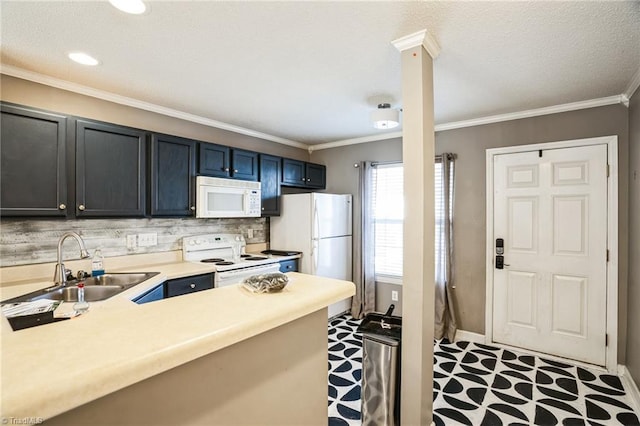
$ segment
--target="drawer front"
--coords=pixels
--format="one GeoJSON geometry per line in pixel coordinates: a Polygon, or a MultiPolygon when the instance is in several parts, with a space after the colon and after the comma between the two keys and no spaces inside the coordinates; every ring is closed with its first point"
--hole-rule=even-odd
{"type": "Polygon", "coordinates": [[[289,272],[298,272],[298,260],[296,259],[292,259],[290,260],[282,261],[278,262],[280,263],[280,272],[284,273],[289,272]]]}
{"type": "Polygon", "coordinates": [[[213,288],[214,286],[214,273],[207,274],[170,280],[166,281],[166,297],[172,297],[195,292],[213,288]]]}

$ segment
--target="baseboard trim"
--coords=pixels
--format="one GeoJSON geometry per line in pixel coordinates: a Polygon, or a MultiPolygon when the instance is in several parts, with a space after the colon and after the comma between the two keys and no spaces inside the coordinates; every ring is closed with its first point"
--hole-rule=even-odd
{"type": "Polygon", "coordinates": [[[484,344],[485,342],[485,335],[477,333],[464,330],[458,329],[455,336],[455,341],[467,341],[484,344]]]}
{"type": "Polygon", "coordinates": [[[632,406],[636,413],[640,413],[640,391],[638,387],[633,378],[624,365],[618,365],[618,373],[620,377],[626,392],[629,396],[630,401],[632,406]]]}

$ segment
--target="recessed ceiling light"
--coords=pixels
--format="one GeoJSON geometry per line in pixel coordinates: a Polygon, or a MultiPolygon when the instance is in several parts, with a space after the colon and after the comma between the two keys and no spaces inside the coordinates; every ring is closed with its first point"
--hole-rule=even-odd
{"type": "Polygon", "coordinates": [[[143,14],[146,9],[146,5],[140,0],[108,0],[112,5],[118,9],[126,13],[133,14],[143,14]]]}
{"type": "Polygon", "coordinates": [[[73,52],[68,54],[68,57],[72,60],[83,65],[94,66],[99,64],[99,61],[91,56],[85,53],[81,52],[73,52]]]}

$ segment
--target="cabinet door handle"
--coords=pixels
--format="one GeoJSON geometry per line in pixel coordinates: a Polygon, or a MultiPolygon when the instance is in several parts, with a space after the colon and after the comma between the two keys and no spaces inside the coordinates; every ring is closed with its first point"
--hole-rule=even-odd
{"type": "Polygon", "coordinates": [[[261,208],[263,212],[265,209],[264,207],[261,208]]]}
{"type": "Polygon", "coordinates": [[[81,203],[78,207],[78,210],[83,211],[85,210],[85,206],[82,204],[81,203]]]}
{"type": "Polygon", "coordinates": [[[190,209],[191,211],[195,211],[196,209],[196,207],[195,206],[191,206],[190,209]]]}
{"type": "Polygon", "coordinates": [[[231,170],[227,167],[228,168],[223,168],[223,171],[228,172],[231,170]]]}
{"type": "Polygon", "coordinates": [[[192,289],[196,288],[196,284],[192,283],[189,285],[191,289],[192,289]]]}
{"type": "Polygon", "coordinates": [[[234,173],[238,173],[238,170],[236,169],[233,170],[234,173]]]}
{"type": "Polygon", "coordinates": [[[312,180],[309,178],[307,178],[307,182],[310,182],[312,180]]]}
{"type": "Polygon", "coordinates": [[[63,203],[64,204],[60,204],[59,207],[60,210],[64,210],[66,209],[66,205],[63,203]]]}
{"type": "Polygon", "coordinates": [[[304,177],[300,179],[302,180],[300,181],[303,181],[304,183],[305,179],[304,177]]]}

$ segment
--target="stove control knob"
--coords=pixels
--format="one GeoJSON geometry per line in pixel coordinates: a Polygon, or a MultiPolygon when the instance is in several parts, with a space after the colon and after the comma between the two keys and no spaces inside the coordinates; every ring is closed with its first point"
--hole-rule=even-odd
{"type": "Polygon", "coordinates": [[[202,242],[202,240],[198,239],[195,241],[195,244],[200,245],[202,242]]]}
{"type": "Polygon", "coordinates": [[[190,240],[188,244],[190,245],[194,245],[196,243],[192,240],[190,240]]]}

